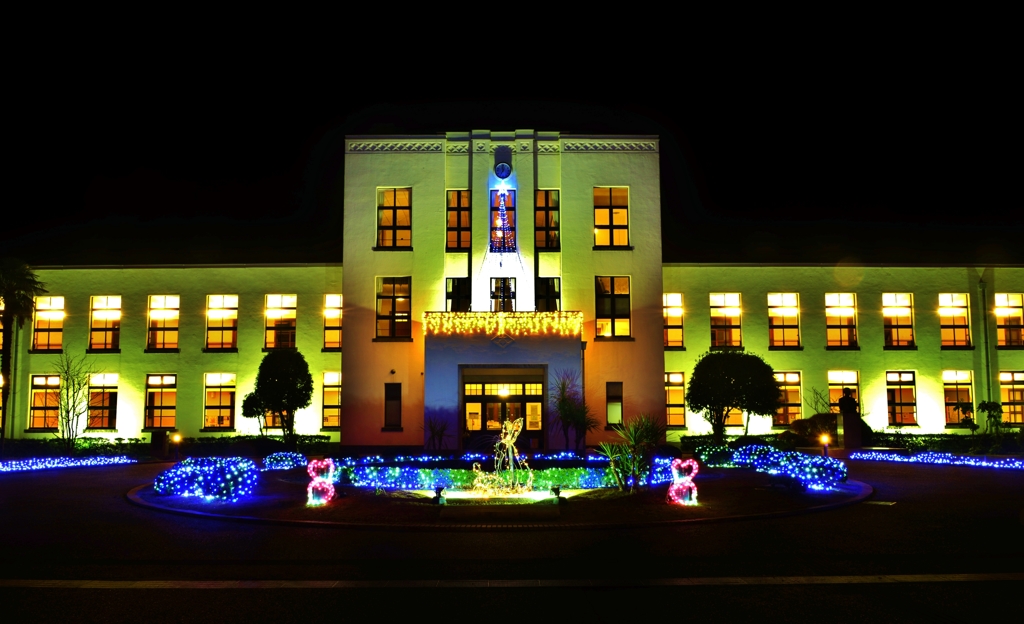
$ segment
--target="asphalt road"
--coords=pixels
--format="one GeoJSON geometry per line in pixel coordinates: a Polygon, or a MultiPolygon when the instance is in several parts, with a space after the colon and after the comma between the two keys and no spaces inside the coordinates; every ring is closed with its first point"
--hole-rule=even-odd
{"type": "Polygon", "coordinates": [[[564,616],[597,621],[641,617],[696,617],[708,621],[807,621],[961,621],[1019,612],[1024,578],[1024,472],[966,468],[851,462],[850,476],[876,488],[874,501],[832,511],[778,519],[629,530],[446,532],[324,529],[235,523],[163,514],[127,504],[123,493],[156,475],[164,465],[76,469],[0,475],[0,614],[16,614],[14,621],[218,621],[297,621],[315,618],[388,620],[435,616],[457,621],[564,616]],[[197,587],[192,581],[247,581],[235,589],[197,587]],[[116,581],[109,587],[81,587],[79,581],[116,581]],[[299,587],[284,587],[278,581],[299,581],[299,587]]]}

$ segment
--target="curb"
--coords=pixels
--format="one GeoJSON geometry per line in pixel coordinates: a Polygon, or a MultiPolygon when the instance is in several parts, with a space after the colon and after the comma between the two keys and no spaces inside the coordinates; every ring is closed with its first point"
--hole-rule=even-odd
{"type": "Polygon", "coordinates": [[[249,516],[235,516],[175,508],[157,504],[143,500],[138,493],[152,484],[143,484],[129,490],[125,495],[128,502],[139,507],[165,513],[233,522],[314,528],[365,530],[413,530],[443,532],[459,530],[592,530],[627,529],[743,521],[787,517],[827,511],[859,503],[871,497],[874,493],[873,486],[859,481],[848,480],[846,485],[855,487],[856,491],[850,499],[796,510],[707,518],[647,521],[628,523],[538,523],[494,524],[417,523],[395,524],[278,519],[249,516]]]}

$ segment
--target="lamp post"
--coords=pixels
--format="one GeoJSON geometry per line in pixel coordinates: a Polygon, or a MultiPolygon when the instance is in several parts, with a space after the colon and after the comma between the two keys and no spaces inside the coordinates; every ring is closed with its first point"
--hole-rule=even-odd
{"type": "Polygon", "coordinates": [[[181,438],[182,440],[180,433],[176,433],[172,436],[172,440],[175,445],[175,461],[179,461],[179,453],[181,438]]]}
{"type": "Polygon", "coordinates": [[[824,457],[828,457],[828,448],[830,441],[830,436],[827,434],[822,434],[819,439],[823,445],[822,456],[824,457]]]}

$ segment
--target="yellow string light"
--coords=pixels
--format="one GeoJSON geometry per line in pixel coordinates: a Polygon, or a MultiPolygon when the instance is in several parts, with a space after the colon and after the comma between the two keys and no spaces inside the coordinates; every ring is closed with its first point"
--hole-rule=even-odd
{"type": "Polygon", "coordinates": [[[471,335],[482,334],[498,336],[502,335],[519,336],[553,335],[566,336],[579,336],[582,330],[583,318],[582,312],[430,312],[424,313],[424,335],[471,335]]]}

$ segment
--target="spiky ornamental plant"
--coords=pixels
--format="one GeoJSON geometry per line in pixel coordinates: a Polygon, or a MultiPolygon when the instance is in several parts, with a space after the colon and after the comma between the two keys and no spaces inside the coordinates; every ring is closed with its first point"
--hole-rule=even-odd
{"type": "Polygon", "coordinates": [[[760,356],[736,351],[717,351],[705,353],[696,364],[687,387],[686,401],[692,410],[703,412],[703,416],[711,425],[715,445],[723,445],[725,438],[725,422],[730,410],[737,409],[754,415],[771,416],[778,409],[780,398],[780,391],[774,377],[774,371],[760,356]]]}
{"type": "Polygon", "coordinates": [[[45,286],[25,262],[11,258],[0,259],[0,329],[3,333],[0,342],[0,376],[2,380],[0,387],[2,410],[0,410],[0,457],[3,457],[7,425],[7,410],[10,403],[10,398],[14,328],[22,328],[26,320],[31,319],[34,309],[34,297],[48,293],[45,286]]]}

